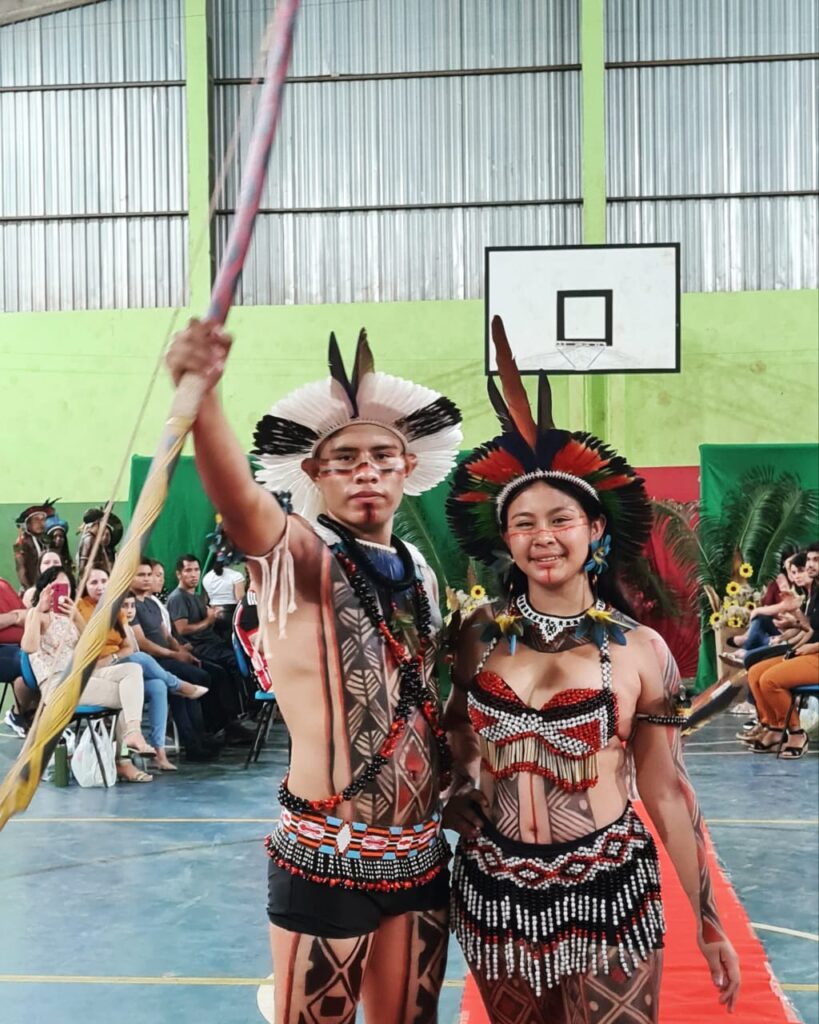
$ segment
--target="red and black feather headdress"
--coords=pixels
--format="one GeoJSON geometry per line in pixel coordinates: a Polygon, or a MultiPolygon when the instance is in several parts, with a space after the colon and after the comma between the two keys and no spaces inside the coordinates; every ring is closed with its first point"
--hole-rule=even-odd
{"type": "Polygon", "coordinates": [[[489,398],[501,424],[502,433],[474,450],[456,469],[446,508],[448,520],[464,552],[491,566],[508,553],[501,537],[501,520],[505,506],[526,484],[538,480],[569,483],[585,492],[600,505],[621,563],[633,560],[641,553],[651,531],[652,513],[644,482],[625,460],[592,434],[556,429],[552,416],[550,387],[545,372],[539,376],[537,420],[534,417],[500,317],[492,320],[492,334],[503,395],[491,376],[488,381],[489,398]]]}

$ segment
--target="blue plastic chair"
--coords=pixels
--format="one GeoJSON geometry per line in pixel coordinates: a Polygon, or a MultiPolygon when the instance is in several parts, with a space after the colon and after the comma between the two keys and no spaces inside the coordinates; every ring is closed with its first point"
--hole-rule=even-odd
{"type": "MultiPolygon", "coordinates": [[[[96,720],[118,715],[120,710],[92,704],[80,704],[76,708],[70,724],[74,724],[76,728],[76,742],[79,742],[83,724],[90,727],[89,723],[96,720]]],[[[21,652],[21,673],[23,681],[28,688],[34,690],[39,690],[36,678],[30,663],[29,655],[25,652],[21,652]]],[[[95,731],[91,728],[91,740],[103,780],[107,786],[109,785],[105,768],[98,745],[95,731]]]]}
{"type": "MultiPolygon", "coordinates": [[[[806,706],[807,700],[811,697],[819,698],[819,685],[815,684],[807,684],[795,687],[790,690],[791,700],[787,715],[785,719],[786,726],[791,721],[791,717],[794,711],[799,712],[806,706]]],[[[783,730],[777,751],[777,757],[786,745],[786,730],[783,730]]]]}

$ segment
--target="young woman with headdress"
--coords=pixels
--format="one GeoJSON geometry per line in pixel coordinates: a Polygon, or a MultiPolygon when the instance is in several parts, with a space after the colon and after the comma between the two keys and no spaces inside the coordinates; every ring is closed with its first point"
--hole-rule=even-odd
{"type": "Polygon", "coordinates": [[[724,934],[714,905],[697,800],[683,765],[673,695],[680,679],[662,638],[631,619],[617,583],[618,570],[639,556],[650,530],[651,513],[643,482],[623,459],[592,435],[554,429],[548,381],[542,375],[536,423],[499,318],[491,325],[505,402],[490,377],[489,392],[503,432],[471,453],[457,468],[447,506],[448,519],[465,553],[493,567],[506,563],[507,597],[498,615],[485,606],[462,626],[457,643],[453,687],[445,717],[459,777],[444,818],[462,834],[453,869],[452,924],[494,1024],[612,1020],[612,1008],[621,1007],[616,1020],[657,1021],[664,929],[657,858],[653,839],[629,802],[629,755],[633,760],[639,794],[671,858],[696,915],[697,938],[723,1002],[732,1008],[740,981],[736,954],[724,934]]]}

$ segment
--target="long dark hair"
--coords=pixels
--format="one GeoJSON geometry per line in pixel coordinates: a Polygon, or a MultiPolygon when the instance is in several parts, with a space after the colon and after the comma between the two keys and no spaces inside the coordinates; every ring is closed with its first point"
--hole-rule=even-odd
{"type": "MultiPolygon", "coordinates": [[[[621,570],[618,557],[617,535],[607,522],[605,530],[611,537],[611,551],[607,558],[608,568],[590,582],[596,596],[627,616],[635,618],[635,613],[621,586],[620,579],[621,570]]],[[[512,501],[535,483],[544,483],[576,501],[590,521],[606,518],[602,506],[584,489],[568,481],[549,478],[525,481],[517,488],[513,489],[502,508],[500,525],[502,532],[506,532],[508,511],[512,501]]],[[[513,598],[527,592],[528,580],[525,574],[514,562],[501,582],[513,598]]]]}
{"type": "Polygon", "coordinates": [[[47,586],[55,581],[59,575],[64,575],[68,578],[70,599],[74,600],[76,593],[76,583],[71,571],[64,566],[53,566],[41,573],[35,584],[31,607],[36,607],[40,597],[43,591],[47,586]]]}

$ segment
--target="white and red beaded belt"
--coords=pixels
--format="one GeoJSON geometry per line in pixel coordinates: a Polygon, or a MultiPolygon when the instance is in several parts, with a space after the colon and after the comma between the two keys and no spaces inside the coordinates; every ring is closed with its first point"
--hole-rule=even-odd
{"type": "Polygon", "coordinates": [[[430,880],[444,867],[450,856],[449,846],[442,833],[440,813],[421,823],[405,826],[379,826],[311,813],[299,813],[283,808],[279,827],[264,840],[268,854],[284,869],[313,881],[352,888],[388,891],[416,886],[430,880]]]}

